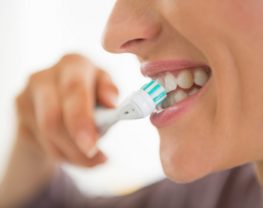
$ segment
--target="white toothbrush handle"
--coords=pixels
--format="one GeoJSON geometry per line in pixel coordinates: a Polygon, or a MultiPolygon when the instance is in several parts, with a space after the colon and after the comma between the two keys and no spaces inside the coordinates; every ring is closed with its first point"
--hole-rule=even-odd
{"type": "Polygon", "coordinates": [[[131,96],[127,97],[120,106],[116,109],[106,109],[101,107],[97,107],[95,111],[95,122],[99,132],[100,132],[101,136],[106,133],[107,130],[113,125],[120,120],[127,120],[138,119],[143,118],[149,115],[155,109],[156,105],[153,101],[151,97],[145,91],[141,90],[134,92],[131,96]]]}
{"type": "Polygon", "coordinates": [[[99,107],[97,107],[95,111],[95,122],[99,132],[101,135],[101,136],[105,134],[107,130],[119,120],[118,114],[116,109],[111,109],[99,107]]]}

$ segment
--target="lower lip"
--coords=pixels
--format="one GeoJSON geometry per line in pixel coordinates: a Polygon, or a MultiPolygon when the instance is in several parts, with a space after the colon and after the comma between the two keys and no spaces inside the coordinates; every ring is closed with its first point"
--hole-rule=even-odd
{"type": "Polygon", "coordinates": [[[150,118],[153,125],[157,127],[157,128],[161,128],[167,126],[176,121],[187,112],[189,108],[193,106],[200,96],[205,92],[208,85],[209,85],[209,80],[197,93],[191,96],[190,96],[182,101],[179,102],[168,108],[159,113],[157,112],[152,113],[151,118],[150,118]]]}

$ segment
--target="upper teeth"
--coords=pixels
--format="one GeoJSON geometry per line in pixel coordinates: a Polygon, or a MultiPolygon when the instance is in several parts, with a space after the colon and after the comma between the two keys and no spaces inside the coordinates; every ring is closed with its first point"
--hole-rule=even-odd
{"type": "Polygon", "coordinates": [[[205,71],[205,70],[201,68],[198,68],[193,70],[193,69],[189,70],[185,69],[177,73],[173,73],[169,72],[165,73],[164,76],[161,76],[157,79],[159,82],[166,90],[169,93],[168,96],[162,105],[162,108],[166,108],[175,104],[176,103],[181,101],[187,98],[187,97],[197,93],[200,89],[200,87],[204,86],[207,81],[208,81],[209,77],[209,73],[205,71]]]}
{"type": "Polygon", "coordinates": [[[196,69],[195,71],[194,69],[194,80],[195,84],[200,85],[198,86],[203,86],[207,81],[209,77],[208,75],[204,70],[200,69],[196,69]]]}
{"type": "Polygon", "coordinates": [[[184,70],[180,72],[177,77],[177,82],[180,87],[184,89],[188,89],[191,88],[194,82],[192,73],[188,70],[184,70]]]}
{"type": "Polygon", "coordinates": [[[169,92],[176,90],[178,86],[183,89],[189,89],[195,84],[199,86],[203,86],[207,81],[209,77],[208,73],[203,69],[199,68],[198,68],[194,70],[188,70],[186,69],[181,71],[175,75],[170,72],[165,73],[163,77],[158,78],[159,83],[169,92]]]}
{"type": "Polygon", "coordinates": [[[175,90],[177,87],[177,81],[175,76],[172,75],[174,74],[168,73],[167,73],[164,78],[164,86],[168,92],[175,90]]]}

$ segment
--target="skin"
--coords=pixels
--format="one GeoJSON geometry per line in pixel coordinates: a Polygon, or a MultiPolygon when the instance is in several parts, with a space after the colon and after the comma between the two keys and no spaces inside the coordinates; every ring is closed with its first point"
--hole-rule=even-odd
{"type": "MultiPolygon", "coordinates": [[[[225,1],[219,0],[161,0],[118,0],[106,26],[103,45],[106,50],[115,53],[134,53],[141,62],[171,59],[186,59],[205,63],[211,67],[212,76],[207,85],[205,92],[191,108],[184,115],[165,127],[158,129],[160,137],[160,155],[164,170],[168,177],[177,182],[190,182],[214,172],[237,166],[247,162],[253,162],[257,163],[259,179],[262,179],[263,141],[261,137],[263,133],[263,90],[261,86],[263,74],[261,56],[263,49],[263,29],[262,25],[263,13],[263,2],[259,0],[242,1],[238,0],[225,1]]],[[[16,143],[7,172],[0,189],[0,207],[11,207],[29,199],[34,193],[45,185],[55,173],[57,166],[64,162],[87,167],[91,167],[105,162],[106,156],[99,150],[93,151],[99,136],[94,124],[93,113],[93,108],[96,102],[107,107],[114,107],[114,101],[117,95],[117,89],[107,74],[101,70],[85,57],[78,55],[72,54],[64,57],[56,64],[31,76],[26,87],[17,98],[18,126],[16,143]],[[25,184],[28,179],[32,181],[31,185],[25,184]]]]}
{"type": "Polygon", "coordinates": [[[62,163],[68,163],[79,166],[90,168],[104,163],[108,159],[96,146],[99,135],[95,126],[93,116],[93,108],[96,103],[107,108],[113,108],[118,92],[109,75],[99,68],[91,63],[86,57],[76,54],[70,54],[63,57],[58,63],[51,67],[31,75],[25,88],[16,98],[17,116],[17,130],[16,141],[4,179],[1,184],[0,189],[0,207],[19,207],[27,201],[37,192],[48,184],[52,178],[56,173],[58,166],[62,163]]]}
{"type": "Polygon", "coordinates": [[[160,152],[162,164],[166,174],[176,182],[190,182],[213,172],[230,168],[248,162],[262,160],[263,156],[262,150],[263,146],[263,112],[262,108],[263,100],[263,91],[260,85],[263,76],[261,56],[263,49],[263,29],[261,25],[263,17],[263,2],[255,0],[249,1],[233,0],[229,1],[207,0],[148,1],[120,0],[116,5],[106,29],[104,45],[107,50],[117,53],[127,52],[135,54],[141,62],[171,59],[186,59],[204,63],[210,66],[212,71],[212,76],[207,85],[206,91],[193,106],[190,110],[171,124],[159,129],[160,139],[160,152]]]}

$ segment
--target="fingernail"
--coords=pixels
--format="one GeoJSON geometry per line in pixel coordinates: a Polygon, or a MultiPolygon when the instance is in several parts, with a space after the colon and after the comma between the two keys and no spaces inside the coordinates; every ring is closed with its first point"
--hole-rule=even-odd
{"type": "Polygon", "coordinates": [[[87,155],[89,158],[93,158],[98,152],[98,149],[95,145],[93,148],[88,151],[87,155]]]}
{"type": "Polygon", "coordinates": [[[90,132],[83,131],[79,133],[77,137],[77,141],[76,141],[79,148],[84,152],[86,152],[86,151],[91,149],[94,145],[91,137],[89,133],[90,132]]]}

